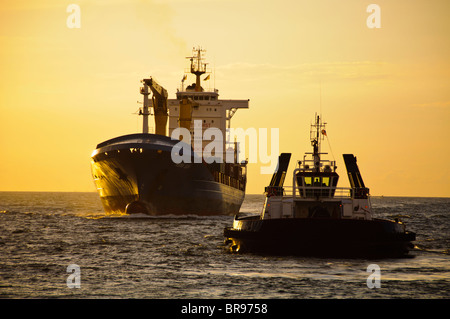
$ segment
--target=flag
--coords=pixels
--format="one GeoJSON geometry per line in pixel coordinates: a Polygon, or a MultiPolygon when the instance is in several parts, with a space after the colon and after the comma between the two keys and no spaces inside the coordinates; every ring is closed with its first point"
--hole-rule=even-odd
{"type": "Polygon", "coordinates": [[[210,79],[210,75],[209,75],[203,80],[205,81],[210,79]]]}
{"type": "Polygon", "coordinates": [[[323,135],[327,136],[326,131],[324,128],[322,131],[321,131],[323,135]]]}

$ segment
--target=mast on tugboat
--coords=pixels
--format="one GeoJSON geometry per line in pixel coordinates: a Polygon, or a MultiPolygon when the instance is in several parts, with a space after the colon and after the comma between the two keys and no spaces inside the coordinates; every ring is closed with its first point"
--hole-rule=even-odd
{"type": "Polygon", "coordinates": [[[311,129],[310,133],[311,143],[313,147],[314,172],[320,172],[320,160],[321,162],[320,154],[321,156],[320,150],[321,138],[320,134],[325,134],[325,124],[327,123],[322,123],[319,115],[317,115],[316,118],[316,123],[312,125],[311,124],[311,129]],[[315,132],[314,130],[315,127],[315,132]]]}

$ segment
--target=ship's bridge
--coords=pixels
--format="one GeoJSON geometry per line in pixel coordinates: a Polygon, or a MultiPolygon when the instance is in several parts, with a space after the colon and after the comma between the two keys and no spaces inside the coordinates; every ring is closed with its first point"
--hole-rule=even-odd
{"type": "Polygon", "coordinates": [[[177,91],[176,95],[176,99],[178,100],[182,100],[184,98],[189,98],[194,101],[217,101],[219,96],[217,88],[213,90],[209,91],[195,91],[193,90],[177,91]]]}
{"type": "MultiPolygon", "coordinates": [[[[339,176],[336,172],[336,166],[335,161],[331,161],[321,160],[320,163],[314,163],[314,160],[306,160],[306,154],[303,161],[299,161],[299,168],[296,174],[297,183],[300,196],[304,198],[315,197],[334,197],[339,176]]],[[[326,154],[325,152],[320,154],[326,154]]]]}

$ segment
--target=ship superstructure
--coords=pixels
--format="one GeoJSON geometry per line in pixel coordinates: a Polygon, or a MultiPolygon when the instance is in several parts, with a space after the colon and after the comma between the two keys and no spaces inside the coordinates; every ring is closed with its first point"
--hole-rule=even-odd
{"type": "MultiPolygon", "coordinates": [[[[169,124],[168,133],[171,137],[176,128],[183,127],[189,130],[192,138],[191,143],[197,153],[204,149],[210,142],[210,140],[203,138],[199,140],[204,134],[205,130],[215,128],[221,131],[223,136],[222,145],[222,154],[216,154],[217,157],[221,157],[225,160],[225,152],[238,152],[233,141],[227,139],[226,129],[230,127],[231,119],[238,109],[247,109],[249,106],[249,99],[242,100],[230,99],[229,100],[219,99],[219,94],[216,88],[208,90],[201,85],[202,82],[201,77],[207,73],[207,64],[203,62],[203,57],[204,51],[200,48],[193,49],[193,55],[189,57],[190,65],[188,71],[184,76],[181,83],[181,89],[177,90],[176,99],[168,99],[169,117],[169,124]],[[189,74],[195,75],[195,82],[189,85],[184,86],[189,74]],[[194,129],[199,132],[195,135],[194,129]]],[[[203,82],[211,81],[211,73],[203,78],[203,82]]]]}

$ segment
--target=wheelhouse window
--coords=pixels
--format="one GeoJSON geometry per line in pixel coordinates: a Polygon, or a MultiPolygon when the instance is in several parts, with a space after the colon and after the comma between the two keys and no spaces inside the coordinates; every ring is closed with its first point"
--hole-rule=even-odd
{"type": "Polygon", "coordinates": [[[319,177],[314,177],[314,185],[312,186],[322,186],[321,182],[321,178],[319,177]]]}
{"type": "Polygon", "coordinates": [[[339,177],[336,173],[332,172],[328,174],[324,174],[323,172],[316,173],[312,172],[301,172],[297,174],[297,181],[299,188],[299,192],[302,197],[334,197],[335,191],[339,177]]]}
{"type": "Polygon", "coordinates": [[[304,186],[311,186],[312,180],[312,178],[310,177],[304,177],[304,186]]]}

